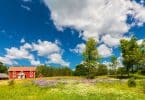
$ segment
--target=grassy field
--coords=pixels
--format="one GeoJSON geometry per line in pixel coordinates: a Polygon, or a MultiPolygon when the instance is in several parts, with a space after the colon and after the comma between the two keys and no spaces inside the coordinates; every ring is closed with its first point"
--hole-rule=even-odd
{"type": "Polygon", "coordinates": [[[44,87],[37,85],[32,82],[34,80],[15,80],[15,84],[10,86],[8,84],[8,80],[2,81],[0,81],[0,99],[3,100],[145,100],[145,94],[141,91],[141,87],[138,81],[137,82],[137,87],[133,88],[128,87],[127,84],[126,80],[113,80],[110,78],[103,77],[101,78],[96,78],[97,81],[93,82],[79,77],[50,77],[52,78],[36,79],[37,81],[41,80],[46,81],[53,80],[54,83],[56,81],[60,83],[58,84],[48,86],[44,86],[44,87]],[[64,81],[68,83],[61,83],[58,81],[64,81]]]}

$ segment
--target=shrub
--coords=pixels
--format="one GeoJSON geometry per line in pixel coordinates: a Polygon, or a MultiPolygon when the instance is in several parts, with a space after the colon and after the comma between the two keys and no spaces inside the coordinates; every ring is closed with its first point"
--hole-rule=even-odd
{"type": "Polygon", "coordinates": [[[117,70],[117,75],[122,76],[125,74],[127,74],[125,67],[119,67],[117,70]]]}
{"type": "Polygon", "coordinates": [[[84,64],[80,64],[76,66],[75,75],[80,76],[86,76],[87,74],[87,69],[84,64]]]}
{"type": "Polygon", "coordinates": [[[95,78],[97,69],[96,68],[97,65],[93,63],[90,63],[86,62],[82,64],[76,66],[75,75],[80,76],[86,76],[86,78],[91,79],[95,78]]]}
{"type": "Polygon", "coordinates": [[[13,80],[9,80],[8,83],[9,86],[11,86],[15,84],[15,81],[13,80]]]}
{"type": "Polygon", "coordinates": [[[92,64],[86,63],[85,63],[87,70],[87,74],[86,78],[91,79],[95,78],[97,69],[96,70],[96,66],[92,64]]]}
{"type": "Polygon", "coordinates": [[[145,80],[143,80],[145,79],[141,80],[140,84],[141,86],[141,90],[144,94],[145,92],[145,80]]]}
{"type": "Polygon", "coordinates": [[[108,70],[106,65],[103,64],[99,64],[98,68],[97,69],[96,75],[107,75],[108,74],[108,70]]]}
{"type": "Polygon", "coordinates": [[[134,78],[130,78],[128,81],[128,86],[131,87],[136,87],[136,82],[134,78]]]}
{"type": "Polygon", "coordinates": [[[111,69],[109,69],[108,72],[109,75],[114,75],[115,74],[115,70],[111,69]]]}

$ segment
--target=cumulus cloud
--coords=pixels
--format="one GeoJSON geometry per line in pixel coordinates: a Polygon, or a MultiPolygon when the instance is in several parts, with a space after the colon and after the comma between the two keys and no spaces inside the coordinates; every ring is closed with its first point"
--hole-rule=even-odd
{"type": "Polygon", "coordinates": [[[16,64],[18,63],[6,57],[0,57],[0,61],[4,63],[5,64],[11,65],[16,64]]]}
{"type": "Polygon", "coordinates": [[[104,44],[103,44],[99,46],[98,49],[99,54],[103,57],[108,57],[112,55],[112,49],[108,47],[104,44]]]}
{"type": "Polygon", "coordinates": [[[65,62],[62,58],[61,54],[55,53],[52,54],[48,56],[49,61],[47,63],[59,64],[63,66],[69,66],[70,63],[69,62],[65,62]]]}
{"type": "Polygon", "coordinates": [[[61,50],[57,44],[55,43],[53,43],[51,42],[38,40],[38,43],[33,43],[33,50],[38,52],[38,55],[41,56],[48,56],[50,54],[55,53],[59,53],[61,50]]]}
{"type": "Polygon", "coordinates": [[[23,37],[20,42],[23,43],[25,43],[25,39],[23,37]]]}
{"type": "Polygon", "coordinates": [[[105,35],[102,37],[102,42],[105,42],[103,43],[111,47],[116,46],[118,46],[120,42],[120,38],[115,38],[109,34],[105,35]]]}
{"type": "Polygon", "coordinates": [[[34,60],[32,60],[29,62],[33,65],[40,65],[41,64],[40,61],[37,61],[33,59],[34,60]]]}
{"type": "Polygon", "coordinates": [[[31,60],[35,58],[32,57],[34,56],[30,54],[29,51],[25,50],[27,49],[21,49],[23,48],[20,49],[13,47],[9,49],[7,47],[6,52],[7,52],[6,57],[10,59],[27,59],[31,60]]]}
{"type": "Polygon", "coordinates": [[[33,52],[37,52],[37,54],[35,55],[40,56],[46,58],[48,63],[50,64],[51,63],[58,64],[66,66],[69,66],[69,62],[65,62],[62,57],[63,52],[62,52],[63,50],[58,46],[56,42],[54,43],[48,41],[44,41],[38,40],[38,42],[30,44],[28,43],[23,44],[23,45],[18,48],[14,47],[4,49],[6,50],[6,55],[3,57],[0,56],[0,61],[6,64],[13,65],[13,64],[17,64],[19,63],[15,61],[18,60],[20,60],[25,59],[29,61],[31,65],[39,65],[42,63],[38,60],[36,60],[34,55],[33,52]]]}
{"type": "Polygon", "coordinates": [[[43,0],[45,5],[50,9],[51,13],[51,18],[56,26],[58,28],[63,30],[64,27],[70,27],[80,31],[80,36],[85,40],[86,40],[91,37],[92,37],[98,41],[98,42],[102,42],[106,45],[110,47],[113,47],[119,45],[119,40],[123,38],[124,38],[124,34],[128,32],[132,27],[137,26],[142,26],[145,21],[145,8],[142,4],[143,0],[139,3],[135,2],[135,0],[83,0],[83,2],[80,0],[43,0]],[[127,23],[128,17],[129,16],[133,19],[135,20],[130,23],[127,23]]]}
{"type": "Polygon", "coordinates": [[[83,43],[79,44],[75,47],[77,48],[71,49],[69,50],[72,52],[82,54],[85,49],[85,44],[83,43]]]}

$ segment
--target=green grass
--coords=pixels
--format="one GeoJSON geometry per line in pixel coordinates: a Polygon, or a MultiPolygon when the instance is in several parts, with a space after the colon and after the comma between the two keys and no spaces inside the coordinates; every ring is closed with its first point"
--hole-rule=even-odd
{"type": "MultiPolygon", "coordinates": [[[[0,81],[0,83],[6,83],[4,84],[0,84],[0,99],[5,100],[145,100],[145,96],[140,89],[140,86],[138,81],[137,83],[137,87],[133,88],[130,88],[128,87],[126,82],[117,81],[109,82],[98,82],[95,84],[76,83],[71,82],[68,84],[60,84],[55,87],[48,87],[44,88],[36,86],[31,83],[31,80],[16,80],[14,86],[9,86],[7,85],[7,81],[0,81]]],[[[47,79],[61,79],[61,78],[57,77],[54,78],[44,78],[47,79]]],[[[75,77],[71,77],[71,79],[79,79],[78,77],[76,78],[75,77]]],[[[67,78],[62,77],[63,80],[64,79],[69,79],[67,76],[67,78]]]]}

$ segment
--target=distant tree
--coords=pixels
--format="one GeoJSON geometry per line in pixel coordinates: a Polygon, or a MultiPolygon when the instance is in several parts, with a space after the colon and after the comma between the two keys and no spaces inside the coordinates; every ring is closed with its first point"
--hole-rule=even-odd
{"type": "Polygon", "coordinates": [[[37,66],[36,73],[37,78],[39,75],[46,77],[51,76],[70,76],[74,73],[73,72],[70,68],[66,67],[55,67],[43,65],[39,65],[41,66],[37,66]]]}
{"type": "Polygon", "coordinates": [[[137,43],[137,40],[134,36],[129,40],[122,39],[120,42],[121,46],[120,45],[123,59],[123,63],[126,68],[126,69],[128,73],[128,77],[129,75],[130,69],[132,73],[133,71],[134,73],[134,66],[137,66],[140,59],[140,54],[141,56],[139,47],[137,43]]]}
{"type": "Polygon", "coordinates": [[[78,66],[77,64],[75,71],[75,75],[80,76],[86,76],[88,71],[87,70],[86,66],[83,64],[79,64],[78,66]]]}
{"type": "Polygon", "coordinates": [[[98,53],[98,51],[96,47],[97,46],[97,42],[92,38],[89,38],[86,44],[86,47],[83,53],[83,57],[84,63],[82,64],[84,64],[86,68],[85,71],[87,68],[87,76],[86,74],[87,78],[91,78],[95,77],[97,64],[98,64],[97,61],[99,61],[100,57],[98,53]]]}
{"type": "Polygon", "coordinates": [[[116,70],[118,62],[117,59],[117,57],[113,55],[111,57],[111,63],[112,61],[111,67],[112,65],[112,70],[114,70],[114,74],[116,74],[116,70]]]}
{"type": "Polygon", "coordinates": [[[127,74],[125,67],[119,67],[117,70],[117,75],[122,77],[124,74],[127,74]]]}
{"type": "Polygon", "coordinates": [[[8,71],[8,67],[6,66],[1,62],[0,63],[0,73],[7,73],[8,71]]]}
{"type": "Polygon", "coordinates": [[[108,74],[108,70],[106,65],[102,64],[99,64],[97,70],[96,75],[107,75],[108,74]]]}
{"type": "Polygon", "coordinates": [[[91,63],[96,63],[97,60],[99,60],[100,56],[99,57],[98,51],[96,47],[97,46],[97,42],[92,38],[89,38],[86,44],[86,47],[83,53],[84,62],[91,63]]]}
{"type": "Polygon", "coordinates": [[[41,66],[37,66],[36,71],[36,76],[39,77],[37,76],[41,75],[46,77],[48,73],[47,66],[45,65],[39,65],[41,66]]]}
{"type": "Polygon", "coordinates": [[[138,63],[137,70],[139,70],[141,74],[145,74],[145,41],[144,39],[140,46],[140,53],[141,51],[140,59],[138,63]]]}

